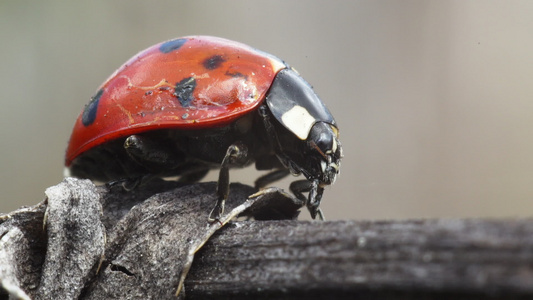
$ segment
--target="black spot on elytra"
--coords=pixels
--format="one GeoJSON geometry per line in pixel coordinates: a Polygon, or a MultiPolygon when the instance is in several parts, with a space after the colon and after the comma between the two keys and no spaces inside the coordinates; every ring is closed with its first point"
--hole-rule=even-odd
{"type": "Polygon", "coordinates": [[[99,101],[102,95],[104,90],[100,89],[91,99],[91,100],[85,107],[82,116],[82,123],[84,126],[88,126],[92,124],[95,120],[97,112],[99,101]]]}
{"type": "Polygon", "coordinates": [[[194,77],[187,77],[189,78],[184,78],[184,79],[177,83],[176,83],[174,95],[177,97],[180,103],[183,107],[189,107],[191,102],[194,100],[193,93],[194,90],[196,86],[196,81],[194,77]]]}
{"type": "Polygon", "coordinates": [[[215,55],[213,56],[208,58],[204,60],[202,64],[206,69],[213,70],[219,67],[226,60],[220,55],[215,55]]]}
{"type": "Polygon", "coordinates": [[[164,53],[169,53],[173,51],[177,50],[183,46],[187,41],[187,39],[182,38],[180,39],[176,39],[165,42],[160,45],[159,50],[164,53]]]}
{"type": "Polygon", "coordinates": [[[245,78],[243,79],[248,80],[248,76],[243,74],[239,72],[232,72],[226,71],[225,75],[230,76],[236,78],[245,78]]]}

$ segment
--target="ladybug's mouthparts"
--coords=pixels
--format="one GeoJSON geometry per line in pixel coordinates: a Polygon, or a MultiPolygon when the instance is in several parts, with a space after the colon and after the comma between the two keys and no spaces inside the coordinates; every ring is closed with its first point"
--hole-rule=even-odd
{"type": "Polygon", "coordinates": [[[339,175],[340,165],[340,160],[336,158],[334,162],[333,159],[332,155],[327,155],[326,157],[327,161],[322,161],[321,165],[322,169],[321,180],[322,184],[326,185],[330,185],[334,183],[338,173],[339,175]]]}
{"type": "Polygon", "coordinates": [[[328,165],[323,175],[323,182],[328,185],[329,185],[333,184],[336,180],[337,175],[339,172],[339,165],[336,164],[336,163],[332,163],[328,165]]]}

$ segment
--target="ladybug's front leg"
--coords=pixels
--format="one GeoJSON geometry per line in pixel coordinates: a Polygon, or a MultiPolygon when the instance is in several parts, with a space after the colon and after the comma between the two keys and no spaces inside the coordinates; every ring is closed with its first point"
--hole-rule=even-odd
{"type": "Polygon", "coordinates": [[[255,184],[255,188],[257,189],[261,189],[274,182],[280,180],[284,178],[290,174],[289,170],[284,168],[285,169],[278,169],[268,173],[256,179],[255,184]]]}
{"type": "Polygon", "coordinates": [[[318,214],[319,220],[325,220],[324,214],[320,208],[319,208],[324,189],[319,185],[319,181],[317,180],[310,181],[306,180],[300,180],[291,183],[290,188],[291,192],[299,199],[305,202],[308,209],[313,219],[315,219],[318,214]],[[307,198],[302,194],[309,191],[308,197],[307,198]]]}
{"type": "Polygon", "coordinates": [[[221,167],[217,184],[217,195],[218,197],[217,202],[210,214],[208,221],[211,222],[218,220],[224,211],[225,202],[228,197],[229,193],[229,187],[230,183],[229,178],[229,169],[232,164],[238,163],[247,159],[248,153],[248,149],[242,142],[237,142],[228,147],[228,148],[221,164],[221,167]]]}

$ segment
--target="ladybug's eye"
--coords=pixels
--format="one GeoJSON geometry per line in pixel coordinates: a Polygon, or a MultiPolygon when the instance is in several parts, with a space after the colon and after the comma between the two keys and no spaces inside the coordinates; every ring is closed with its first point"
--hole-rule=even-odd
{"type": "Polygon", "coordinates": [[[331,128],[328,124],[321,122],[317,122],[312,128],[310,132],[309,138],[308,140],[312,147],[316,149],[325,159],[327,155],[330,155],[335,152],[336,152],[337,144],[334,133],[331,128]]]}

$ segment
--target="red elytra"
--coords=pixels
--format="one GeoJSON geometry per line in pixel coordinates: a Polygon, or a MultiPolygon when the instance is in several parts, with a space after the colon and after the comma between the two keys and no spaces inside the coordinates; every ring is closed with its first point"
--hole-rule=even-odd
{"type": "Polygon", "coordinates": [[[190,36],[157,44],[137,54],[117,70],[98,90],[97,94],[85,108],[76,121],[66,153],[66,166],[70,166],[73,160],[82,153],[108,141],[151,130],[168,128],[187,129],[196,129],[223,126],[258,107],[262,102],[278,71],[287,67],[281,60],[243,44],[221,38],[202,36],[190,36]],[[193,81],[195,85],[190,96],[186,92],[181,95],[177,87],[181,84],[183,90],[187,91],[186,85],[193,81]]]}

